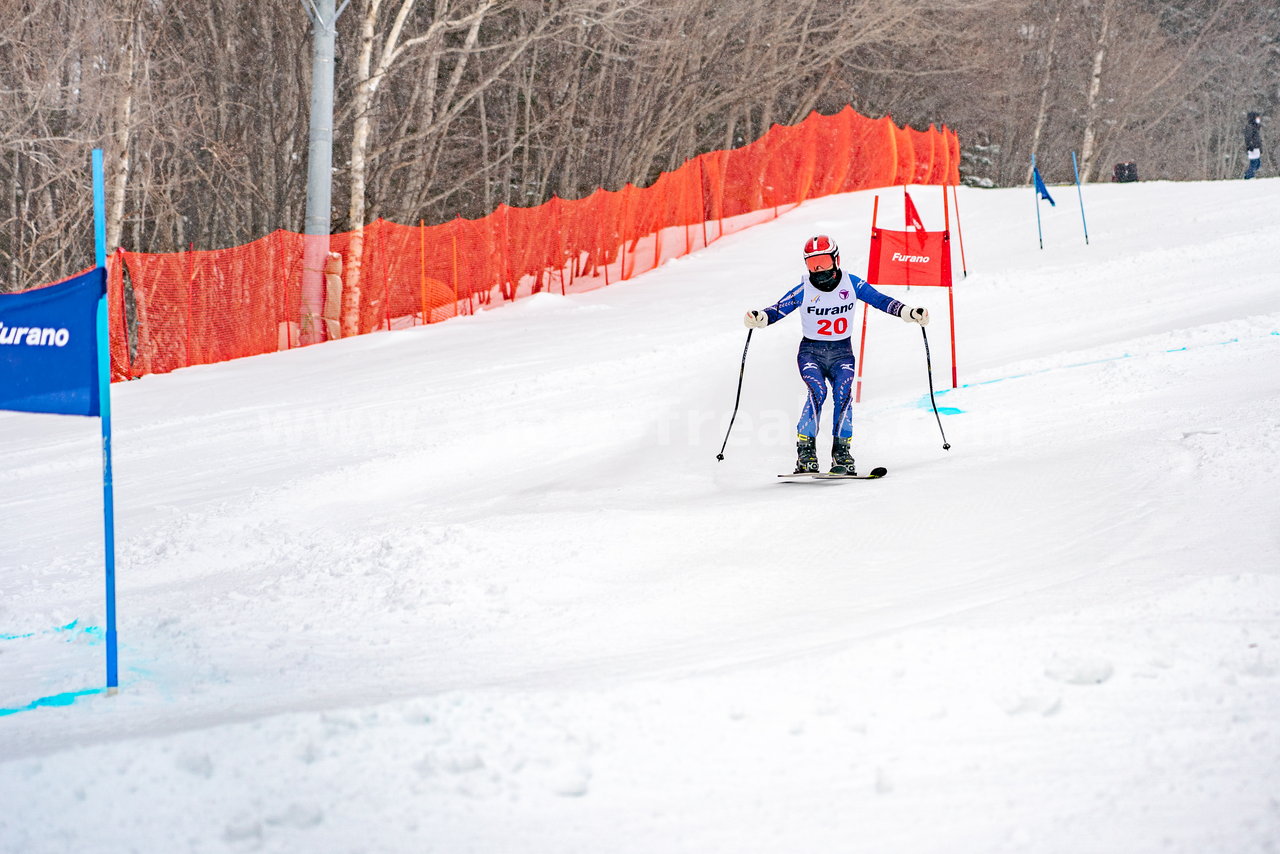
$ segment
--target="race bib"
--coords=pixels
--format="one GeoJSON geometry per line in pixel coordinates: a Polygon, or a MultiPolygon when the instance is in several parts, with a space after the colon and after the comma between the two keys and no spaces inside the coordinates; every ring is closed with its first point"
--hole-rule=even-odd
{"type": "Polygon", "coordinates": [[[833,292],[821,292],[806,281],[804,288],[804,302],[801,308],[802,316],[802,332],[805,337],[814,340],[837,340],[850,338],[853,332],[852,321],[858,300],[847,274],[833,292]]]}

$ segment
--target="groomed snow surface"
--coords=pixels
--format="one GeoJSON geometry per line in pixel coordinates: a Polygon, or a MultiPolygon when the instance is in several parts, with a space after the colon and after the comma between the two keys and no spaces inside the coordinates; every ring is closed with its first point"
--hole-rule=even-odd
{"type": "MultiPolygon", "coordinates": [[[[1030,189],[959,192],[968,277],[955,287],[960,388],[951,391],[945,290],[884,288],[933,314],[928,332],[948,452],[930,408],[920,328],[873,311],[854,445],[860,468],[889,467],[882,481],[783,483],[804,388],[796,373],[797,317],[752,335],[739,416],[723,462],[714,459],[729,420],[745,335],[742,312],[774,302],[800,275],[799,244],[817,230],[837,237],[848,269],[864,273],[873,192],[820,199],[627,283],[568,297],[543,294],[473,317],[147,378],[113,387],[122,693],[103,696],[101,493],[96,420],[4,413],[0,426],[0,852],[787,852],[1189,852],[1280,851],[1280,272],[1280,179],[1087,186],[1088,246],[1072,188],[1059,188],[1038,248],[1030,189]]],[[[941,225],[940,190],[913,189],[930,226],[941,225]]],[[[901,190],[881,190],[881,222],[900,222],[901,190]]]]}

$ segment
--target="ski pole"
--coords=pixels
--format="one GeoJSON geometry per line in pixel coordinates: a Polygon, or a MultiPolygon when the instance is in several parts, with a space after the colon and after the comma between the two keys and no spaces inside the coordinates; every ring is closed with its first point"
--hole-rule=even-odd
{"type": "Polygon", "coordinates": [[[745,370],[745,363],[753,329],[748,329],[746,340],[744,347],[734,407],[733,412],[725,438],[724,442],[717,456],[717,461],[723,461],[724,457],[724,451],[728,441],[739,406],[743,381],[745,370]]]}
{"type": "Polygon", "coordinates": [[[1080,178],[1077,163],[1076,152],[1072,151],[1073,170],[1075,174],[1083,228],[1086,245],[1088,245],[1089,241],[1087,229],[1087,223],[1084,212],[1080,178]]]}
{"type": "Polygon", "coordinates": [[[949,450],[950,446],[946,439],[944,430],[943,430],[934,394],[934,388],[932,376],[930,349],[925,328],[921,326],[926,356],[926,361],[929,383],[930,398],[942,437],[944,450],[949,450]]]}

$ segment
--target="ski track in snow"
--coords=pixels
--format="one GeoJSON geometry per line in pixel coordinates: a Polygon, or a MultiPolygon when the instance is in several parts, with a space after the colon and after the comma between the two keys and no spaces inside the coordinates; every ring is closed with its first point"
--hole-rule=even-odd
{"type": "MultiPolygon", "coordinates": [[[[475,317],[146,378],[114,388],[122,694],[87,693],[102,684],[101,517],[96,425],[81,419],[0,413],[0,851],[875,852],[1276,852],[1280,842],[1280,331],[1278,181],[1088,186],[1089,247],[1073,203],[1043,209],[1046,250],[1038,250],[1026,190],[960,191],[969,276],[955,287],[960,388],[950,390],[946,295],[938,289],[884,289],[930,311],[934,377],[951,452],[941,450],[917,327],[873,315],[853,447],[861,470],[887,465],[880,482],[775,484],[790,464],[802,386],[795,374],[796,319],[752,335],[739,416],[723,463],[714,460],[727,423],[743,345],[742,312],[777,300],[798,274],[796,246],[815,230],[835,233],[849,270],[863,272],[873,192],[817,200],[629,283],[568,297],[541,294],[475,317]]],[[[881,217],[892,223],[901,190],[881,191],[881,217]]],[[[929,222],[932,193],[912,190],[929,222]]]]}

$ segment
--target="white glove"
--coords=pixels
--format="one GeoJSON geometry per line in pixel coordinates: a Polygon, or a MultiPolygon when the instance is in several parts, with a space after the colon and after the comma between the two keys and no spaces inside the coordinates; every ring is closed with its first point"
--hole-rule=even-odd
{"type": "Polygon", "coordinates": [[[906,322],[913,322],[918,324],[923,327],[928,325],[929,321],[929,315],[927,309],[920,307],[912,308],[904,306],[901,311],[899,316],[906,322]]]}
{"type": "Polygon", "coordinates": [[[768,325],[768,316],[764,311],[756,310],[749,310],[744,317],[744,325],[749,328],[762,328],[768,325]]]}

